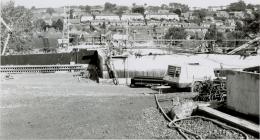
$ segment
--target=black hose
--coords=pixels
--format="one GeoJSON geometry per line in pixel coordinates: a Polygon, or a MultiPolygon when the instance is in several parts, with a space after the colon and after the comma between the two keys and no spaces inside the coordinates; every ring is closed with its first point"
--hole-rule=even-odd
{"type": "Polygon", "coordinates": [[[218,125],[219,126],[220,126],[225,129],[232,129],[242,134],[243,136],[244,134],[245,139],[249,139],[247,134],[244,132],[238,129],[231,126],[229,126],[223,123],[216,120],[201,116],[189,116],[191,117],[187,117],[182,119],[177,119],[172,122],[176,122],[184,120],[196,118],[200,118],[205,120],[210,121],[218,125]]]}
{"type": "Polygon", "coordinates": [[[159,103],[157,96],[154,94],[156,102],[157,105],[159,109],[167,120],[170,122],[168,125],[170,128],[176,128],[185,139],[189,139],[187,135],[181,130],[183,130],[188,133],[193,135],[197,138],[203,139],[202,138],[202,136],[192,132],[176,124],[176,122],[183,120],[191,119],[196,118],[200,118],[205,120],[210,121],[222,127],[223,128],[228,129],[232,129],[237,132],[241,133],[245,138],[245,139],[249,139],[247,134],[244,132],[238,129],[231,126],[229,126],[216,120],[201,116],[192,116],[181,119],[177,119],[173,120],[170,118],[169,117],[164,111],[159,103]]]}
{"type": "Polygon", "coordinates": [[[167,125],[171,128],[176,128],[185,139],[189,139],[187,135],[181,130],[183,130],[191,134],[195,134],[195,136],[197,136],[201,138],[201,136],[197,135],[194,133],[188,130],[177,125],[176,123],[172,122],[173,120],[169,118],[169,117],[164,111],[160,105],[157,97],[156,94],[154,94],[157,105],[158,106],[160,111],[162,112],[164,116],[170,123],[167,125]]]}

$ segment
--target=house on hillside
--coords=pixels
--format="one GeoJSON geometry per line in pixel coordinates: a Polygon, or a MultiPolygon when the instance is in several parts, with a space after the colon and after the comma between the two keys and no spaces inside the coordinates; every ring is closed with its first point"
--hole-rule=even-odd
{"type": "Polygon", "coordinates": [[[195,19],[195,16],[193,16],[193,12],[189,11],[190,12],[181,13],[181,15],[184,19],[185,20],[190,20],[195,19]]]}
{"type": "Polygon", "coordinates": [[[204,22],[199,25],[202,27],[204,27],[209,28],[212,23],[213,22],[204,22]]]}
{"type": "Polygon", "coordinates": [[[73,16],[73,18],[82,18],[80,17],[85,16],[89,14],[87,13],[86,12],[81,10],[82,9],[74,9],[73,16]]]}
{"type": "Polygon", "coordinates": [[[222,26],[218,26],[217,29],[219,32],[220,32],[232,31],[230,32],[235,31],[235,26],[230,26],[220,25],[222,26]]]}
{"type": "Polygon", "coordinates": [[[229,12],[229,13],[232,18],[243,19],[245,18],[245,13],[242,11],[232,11],[234,12],[229,12]]]}
{"type": "Polygon", "coordinates": [[[148,19],[155,19],[160,20],[161,19],[170,20],[174,20],[179,21],[180,20],[178,15],[174,13],[170,13],[168,14],[149,14],[145,17],[148,19]]]}
{"type": "Polygon", "coordinates": [[[33,9],[31,10],[33,14],[41,14],[46,13],[46,9],[48,8],[35,8],[37,9],[33,9]]]}
{"type": "Polygon", "coordinates": [[[208,6],[208,10],[211,11],[217,11],[224,10],[228,7],[226,6],[208,6]]]}
{"type": "Polygon", "coordinates": [[[216,17],[222,18],[220,17],[229,18],[229,13],[225,11],[218,11],[215,13],[216,17]]]}
{"type": "Polygon", "coordinates": [[[104,8],[101,6],[92,6],[91,9],[91,14],[96,14],[94,15],[98,14],[101,14],[104,8]]]}
{"type": "MultiPolygon", "coordinates": [[[[69,23],[75,25],[76,24],[80,24],[81,22],[80,18],[75,18],[77,19],[69,19],[69,23]]],[[[63,19],[65,20],[67,19],[63,19]]],[[[64,22],[65,22],[66,21],[64,21],[64,22]]]]}
{"type": "Polygon", "coordinates": [[[236,25],[236,23],[234,19],[227,19],[224,21],[224,25],[229,26],[235,27],[236,25]]]}
{"type": "Polygon", "coordinates": [[[215,20],[213,16],[208,16],[204,17],[205,21],[214,21],[215,20]]]}
{"type": "Polygon", "coordinates": [[[93,16],[89,14],[88,14],[81,16],[80,20],[81,22],[85,22],[93,20],[93,16]]]}
{"type": "Polygon", "coordinates": [[[96,16],[96,20],[120,20],[118,15],[112,13],[110,14],[97,14],[96,16]]]}
{"type": "Polygon", "coordinates": [[[131,26],[144,26],[145,24],[145,22],[143,21],[137,20],[139,21],[134,21],[128,22],[128,25],[131,26]]]}
{"type": "Polygon", "coordinates": [[[212,23],[215,24],[216,26],[220,26],[224,25],[224,22],[221,20],[216,20],[212,23]]]}
{"type": "Polygon", "coordinates": [[[143,20],[143,16],[141,14],[137,13],[133,13],[129,14],[123,14],[121,20],[131,20],[129,21],[134,20],[143,20]]]}
{"type": "Polygon", "coordinates": [[[158,14],[169,14],[169,10],[163,9],[159,9],[158,12],[158,14]]]}

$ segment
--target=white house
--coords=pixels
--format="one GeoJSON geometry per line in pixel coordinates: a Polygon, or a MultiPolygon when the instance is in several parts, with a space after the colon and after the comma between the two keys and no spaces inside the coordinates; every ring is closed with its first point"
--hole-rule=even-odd
{"type": "Polygon", "coordinates": [[[81,22],[85,22],[88,21],[93,20],[93,16],[89,15],[85,16],[82,16],[81,18],[81,22]]]}
{"type": "Polygon", "coordinates": [[[140,14],[138,13],[132,13],[130,14],[123,14],[121,19],[124,20],[142,20],[143,18],[144,17],[140,14]]]}
{"type": "Polygon", "coordinates": [[[101,15],[96,15],[96,20],[119,20],[119,16],[115,14],[99,14],[101,15]]]}
{"type": "Polygon", "coordinates": [[[229,18],[229,13],[225,11],[217,11],[216,14],[217,17],[222,17],[229,18]]]}
{"type": "Polygon", "coordinates": [[[179,16],[177,14],[171,13],[169,14],[150,14],[145,17],[148,19],[156,19],[161,20],[159,19],[164,19],[171,20],[169,19],[174,20],[180,21],[179,20],[179,16]]]}

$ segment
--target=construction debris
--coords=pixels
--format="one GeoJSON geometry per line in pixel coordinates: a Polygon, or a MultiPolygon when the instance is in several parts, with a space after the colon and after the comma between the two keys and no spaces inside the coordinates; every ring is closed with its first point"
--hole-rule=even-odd
{"type": "Polygon", "coordinates": [[[195,82],[194,87],[194,91],[199,93],[199,95],[194,98],[194,100],[199,101],[214,101],[212,100],[221,101],[225,101],[226,99],[226,80],[221,78],[218,78],[212,81],[211,80],[199,81],[195,82]]]}

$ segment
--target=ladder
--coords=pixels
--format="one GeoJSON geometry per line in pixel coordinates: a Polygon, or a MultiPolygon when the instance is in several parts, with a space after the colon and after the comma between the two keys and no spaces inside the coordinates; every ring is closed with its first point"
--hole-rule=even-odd
{"type": "Polygon", "coordinates": [[[109,75],[109,77],[113,79],[113,83],[116,85],[120,84],[119,83],[118,78],[114,65],[110,60],[112,59],[108,58],[106,60],[106,64],[109,75]]]}

